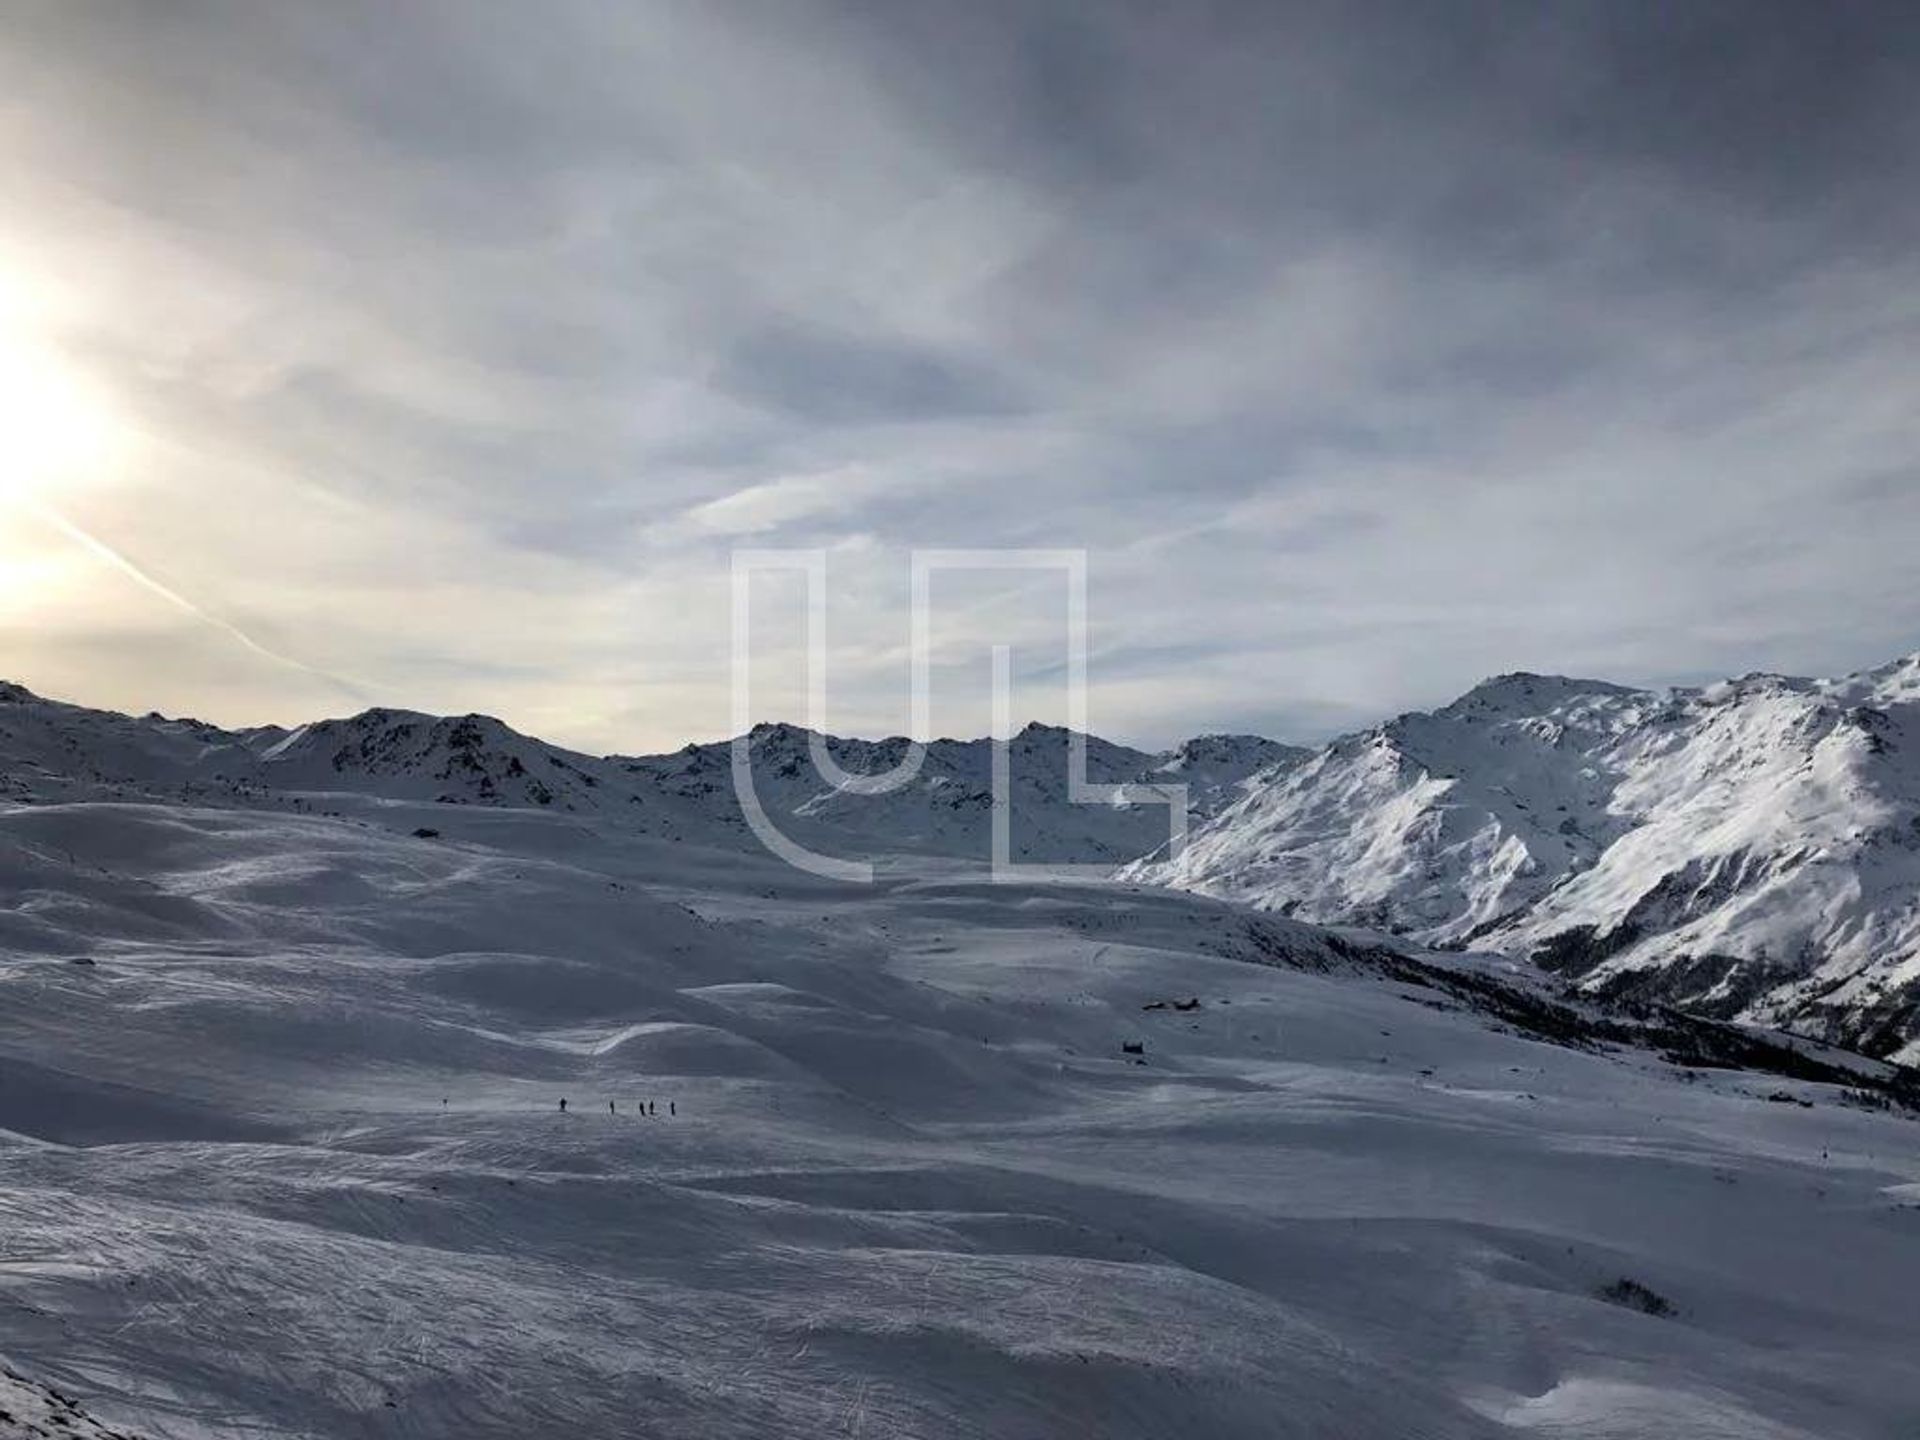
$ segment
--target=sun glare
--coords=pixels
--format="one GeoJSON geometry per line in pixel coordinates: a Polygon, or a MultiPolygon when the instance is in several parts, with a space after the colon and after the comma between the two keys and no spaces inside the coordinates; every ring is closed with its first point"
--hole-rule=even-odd
{"type": "Polygon", "coordinates": [[[117,460],[126,432],[100,390],[72,365],[49,336],[57,314],[58,297],[44,287],[27,283],[26,272],[10,264],[0,264],[0,502],[44,498],[59,490],[100,477],[117,460]]]}
{"type": "Polygon", "coordinates": [[[0,499],[17,500],[43,496],[62,486],[86,480],[111,462],[117,450],[121,430],[107,408],[56,355],[16,336],[0,335],[0,499]]]}

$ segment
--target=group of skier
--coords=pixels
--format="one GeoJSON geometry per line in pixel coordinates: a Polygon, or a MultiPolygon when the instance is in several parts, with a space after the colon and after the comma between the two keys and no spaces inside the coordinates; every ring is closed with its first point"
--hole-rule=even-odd
{"type": "MultiPolygon", "coordinates": [[[[638,1102],[637,1113],[646,1117],[657,1117],[657,1102],[649,1100],[638,1102]]],[[[568,1111],[568,1099],[561,1097],[558,1103],[559,1112],[564,1113],[568,1111]]],[[[669,1118],[677,1117],[677,1103],[669,1100],[669,1118]]],[[[609,1114],[618,1114],[617,1103],[611,1099],[607,1102],[609,1114]]]]}

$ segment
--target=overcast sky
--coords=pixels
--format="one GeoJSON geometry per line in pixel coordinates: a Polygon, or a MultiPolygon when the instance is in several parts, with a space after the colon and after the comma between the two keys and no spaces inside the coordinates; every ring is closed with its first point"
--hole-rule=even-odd
{"type": "MultiPolygon", "coordinates": [[[[1305,739],[1448,698],[1486,674],[1520,667],[1666,684],[1764,668],[1830,674],[1920,648],[1920,8],[1908,3],[1130,3],[1126,0],[292,4],[11,0],[0,42],[0,402],[11,459],[0,479],[0,673],[63,699],[241,723],[345,713],[371,703],[494,714],[589,750],[661,748],[728,730],[727,558],[735,545],[830,548],[833,728],[878,733],[905,725],[906,568],[912,546],[1085,547],[1092,570],[1093,729],[1140,742],[1229,727],[1305,739]]],[[[1059,588],[1003,576],[937,591],[938,730],[983,729],[986,646],[1016,645],[1020,715],[1061,716],[1059,588]]],[[[803,719],[795,588],[766,588],[758,713],[803,719]]]]}

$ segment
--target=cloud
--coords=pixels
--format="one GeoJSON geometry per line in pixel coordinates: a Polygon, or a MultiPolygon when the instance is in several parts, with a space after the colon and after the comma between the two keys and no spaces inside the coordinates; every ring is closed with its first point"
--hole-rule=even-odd
{"type": "Polygon", "coordinates": [[[728,537],[753,536],[844,513],[857,507],[862,499],[870,497],[881,484],[870,472],[850,468],[822,474],[786,476],[727,494],[691,508],[678,524],[666,528],[662,535],[688,534],[728,537]]]}
{"type": "Polygon", "coordinates": [[[369,697],[366,687],[317,668],[263,644],[239,626],[210,611],[139,566],[127,556],[83,529],[49,506],[36,502],[26,502],[24,509],[59,534],[135,582],[141,588],[233,642],[250,655],[321,681],[351,699],[364,701],[369,697]]]}
{"type": "MultiPolygon", "coordinates": [[[[70,540],[59,586],[0,586],[0,669],[84,699],[148,700],[229,720],[292,718],[341,698],[245,641],[419,708],[488,709],[587,749],[660,747],[725,728],[727,551],[733,544],[834,546],[837,717],[880,731],[903,723],[906,553],[911,546],[1085,546],[1093,563],[1098,723],[1125,739],[1231,726],[1297,733],[1437,699],[1517,665],[1651,678],[1764,668],[1835,671],[1920,644],[1906,548],[1920,528],[1914,356],[1920,337],[1920,24],[1887,7],[1749,4],[1399,7],[1023,3],[656,4],[444,4],[316,8],[24,6],[0,62],[0,148],[15,215],[0,267],[31,304],[20,343],[82,374],[140,439],[123,460],[48,504],[239,634],[200,624],[70,540]]],[[[1001,628],[1018,643],[1043,708],[1049,601],[1016,587],[955,599],[947,659],[963,676],[1001,628]]],[[[0,516],[0,555],[59,544],[18,514],[0,516]]],[[[774,668],[798,657],[795,627],[767,638],[774,668]]]]}

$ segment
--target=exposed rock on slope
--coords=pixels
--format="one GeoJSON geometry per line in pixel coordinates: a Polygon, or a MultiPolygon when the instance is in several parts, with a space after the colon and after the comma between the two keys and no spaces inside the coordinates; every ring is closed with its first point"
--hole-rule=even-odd
{"type": "Polygon", "coordinates": [[[598,810],[635,802],[633,787],[614,783],[617,769],[594,757],[570,752],[523,735],[489,716],[439,717],[388,709],[372,709],[348,719],[323,721],[301,727],[260,752],[259,779],[277,789],[348,790],[420,800],[598,810]]]}
{"type": "Polygon", "coordinates": [[[53,1387],[29,1380],[0,1364],[0,1440],[136,1440],[131,1434],[103,1426],[89,1415],[80,1404],[53,1387]]]}

